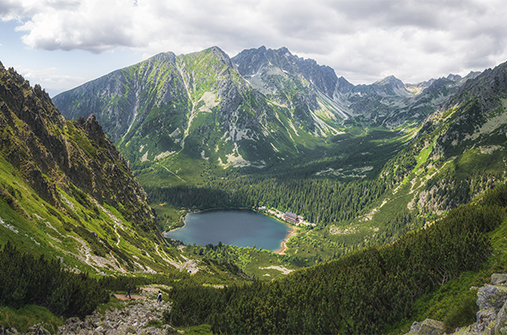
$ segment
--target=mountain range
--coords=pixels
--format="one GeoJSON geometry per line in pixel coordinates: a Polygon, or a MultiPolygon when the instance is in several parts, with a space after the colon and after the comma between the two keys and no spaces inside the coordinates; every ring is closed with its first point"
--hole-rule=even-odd
{"type": "MultiPolygon", "coordinates": [[[[505,86],[503,76],[505,64],[481,73],[473,72],[464,77],[453,74],[415,84],[405,84],[392,75],[370,85],[353,85],[329,67],[291,54],[285,47],[277,50],[262,48],[245,50],[231,58],[216,46],[199,52],[177,56],[172,53],[162,53],[140,63],[114,72],[54,97],[53,102],[66,117],[76,119],[93,113],[121,152],[128,160],[138,180],[151,192],[162,194],[181,192],[169,190],[178,185],[213,190],[215,178],[230,179],[226,176],[233,171],[246,175],[296,180],[310,178],[343,181],[376,180],[396,190],[410,180],[412,186],[402,204],[407,210],[425,213],[441,213],[469,200],[501,179],[505,171],[502,160],[505,155],[502,139],[490,132],[505,123],[501,107],[505,86]],[[468,116],[475,108],[480,108],[480,116],[468,116]],[[481,155],[487,155],[487,160],[480,159],[481,155]]],[[[323,209],[316,212],[288,198],[284,207],[314,219],[323,217],[323,209]]],[[[192,203],[183,201],[172,205],[202,208],[208,206],[193,198],[192,203]]],[[[220,188],[228,191],[231,200],[238,184],[220,188]]],[[[230,200],[240,206],[253,206],[252,202],[230,200]]],[[[385,193],[385,202],[401,197],[385,193]]],[[[157,196],[157,202],[164,203],[166,199],[157,196]]]]}
{"type": "MultiPolygon", "coordinates": [[[[216,46],[196,53],[177,56],[172,53],[162,53],[135,65],[116,71],[56,96],[53,101],[62,114],[71,119],[95,114],[106,133],[130,162],[134,170],[148,166],[142,162],[162,162],[166,157],[182,154],[194,160],[206,160],[211,166],[228,167],[271,167],[284,161],[294,162],[309,157],[324,157],[328,148],[326,144],[333,136],[356,131],[360,128],[386,127],[393,130],[400,125],[421,122],[436,109],[467,80],[478,74],[472,73],[464,78],[454,75],[416,85],[406,85],[392,76],[370,85],[352,85],[342,77],[337,77],[333,69],[293,55],[285,48],[273,50],[264,47],[244,51],[231,58],[216,46]]],[[[161,163],[174,172],[170,163],[161,163]]]]}

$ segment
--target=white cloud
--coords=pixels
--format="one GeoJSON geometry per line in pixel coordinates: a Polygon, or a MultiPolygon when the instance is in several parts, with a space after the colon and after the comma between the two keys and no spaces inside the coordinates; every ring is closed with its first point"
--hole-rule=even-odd
{"type": "Polygon", "coordinates": [[[333,66],[338,76],[342,75],[353,83],[370,83],[392,73],[406,82],[415,82],[446,75],[450,72],[465,74],[469,71],[494,66],[507,59],[507,43],[504,37],[507,33],[507,9],[502,0],[417,0],[325,0],[307,1],[285,0],[274,1],[268,0],[172,0],[57,0],[4,0],[0,6],[0,18],[4,20],[21,20],[17,30],[24,32],[23,41],[30,48],[48,50],[85,50],[97,54],[123,47],[150,55],[164,51],[187,53],[217,45],[232,56],[244,49],[264,45],[269,48],[287,47],[291,52],[300,56],[316,59],[319,64],[333,66]]]}
{"type": "Polygon", "coordinates": [[[16,71],[29,81],[32,86],[36,84],[40,84],[44,88],[51,88],[47,89],[48,93],[53,96],[63,90],[80,85],[86,81],[84,77],[75,77],[67,75],[62,75],[60,69],[54,68],[26,68],[22,66],[17,66],[16,71]]]}

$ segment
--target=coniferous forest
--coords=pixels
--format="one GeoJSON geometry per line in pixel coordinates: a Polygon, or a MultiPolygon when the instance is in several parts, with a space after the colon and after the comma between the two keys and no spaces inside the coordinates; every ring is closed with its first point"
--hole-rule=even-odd
{"type": "Polygon", "coordinates": [[[254,207],[266,205],[285,211],[291,211],[305,217],[309,222],[324,223],[346,220],[354,217],[384,193],[386,189],[385,181],[378,179],[345,183],[324,179],[292,179],[282,180],[270,178],[261,178],[254,180],[247,178],[238,178],[209,183],[201,187],[176,186],[171,188],[146,188],[152,202],[168,202],[181,207],[205,209],[215,208],[254,207]]]}
{"type": "Polygon", "coordinates": [[[167,318],[176,326],[196,325],[206,323],[211,324],[214,333],[382,333],[384,326],[410,316],[412,304],[415,299],[467,271],[479,269],[492,253],[488,233],[496,228],[505,218],[507,203],[507,187],[503,184],[486,194],[484,198],[476,204],[462,206],[449,212],[444,218],[416,232],[407,233],[395,242],[386,246],[365,248],[330,262],[298,271],[274,282],[255,281],[252,285],[235,286],[231,285],[222,289],[206,287],[182,287],[173,289],[169,294],[174,303],[171,311],[167,318]]]}
{"type": "Polygon", "coordinates": [[[108,290],[100,285],[96,279],[89,277],[87,273],[74,273],[64,269],[58,259],[48,260],[44,256],[36,257],[28,253],[21,253],[8,242],[0,252],[0,288],[0,306],[10,306],[16,308],[31,304],[45,307],[55,314],[67,317],[76,316],[83,317],[92,313],[99,304],[109,301],[108,290]]]}

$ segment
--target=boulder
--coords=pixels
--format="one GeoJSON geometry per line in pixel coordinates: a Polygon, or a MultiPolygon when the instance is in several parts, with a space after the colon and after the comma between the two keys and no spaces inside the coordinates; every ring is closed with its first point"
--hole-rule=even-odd
{"type": "Polygon", "coordinates": [[[425,320],[424,320],[418,332],[416,333],[419,335],[439,335],[444,333],[445,331],[445,327],[443,322],[431,319],[427,319],[425,320]]]}
{"type": "Polygon", "coordinates": [[[492,333],[496,335],[499,334],[507,334],[507,301],[503,306],[498,313],[496,317],[496,321],[494,324],[493,331],[492,333]]]}
{"type": "Polygon", "coordinates": [[[27,335],[51,335],[51,333],[43,327],[43,325],[39,323],[39,324],[32,325],[28,330],[26,334],[27,335]]]}
{"type": "Polygon", "coordinates": [[[406,335],[442,335],[445,331],[445,327],[443,322],[431,319],[427,319],[420,323],[416,321],[412,324],[410,332],[406,335]]]}
{"type": "Polygon", "coordinates": [[[491,285],[487,284],[479,289],[477,294],[478,296],[477,304],[480,310],[487,309],[492,307],[496,309],[501,309],[507,299],[507,287],[503,286],[491,285]]]}
{"type": "Polygon", "coordinates": [[[497,311],[494,307],[490,307],[488,308],[479,310],[476,314],[476,318],[477,330],[482,331],[487,328],[490,323],[496,320],[497,315],[497,311]]]}
{"type": "Polygon", "coordinates": [[[491,283],[492,285],[503,286],[507,286],[507,274],[492,274],[491,277],[491,283]]]}
{"type": "Polygon", "coordinates": [[[414,321],[410,329],[410,330],[409,334],[410,333],[418,332],[421,326],[420,322],[414,321]]]}

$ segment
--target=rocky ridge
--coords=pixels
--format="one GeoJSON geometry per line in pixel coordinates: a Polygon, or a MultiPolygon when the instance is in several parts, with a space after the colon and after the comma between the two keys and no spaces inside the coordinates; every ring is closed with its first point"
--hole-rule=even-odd
{"type": "Polygon", "coordinates": [[[132,174],[127,162],[104,133],[101,126],[94,115],[89,115],[87,119],[81,118],[76,121],[67,121],[54,106],[48,94],[38,84],[31,88],[29,83],[13,69],[7,70],[0,64],[0,152],[25,178],[40,197],[60,209],[64,210],[64,202],[58,194],[57,187],[69,192],[76,188],[90,195],[99,202],[105,202],[123,212],[127,219],[135,220],[148,229],[154,229],[154,216],[146,194],[132,174]],[[132,204],[136,211],[123,211],[117,203],[132,204]]]}
{"type": "MultiPolygon", "coordinates": [[[[83,320],[76,317],[72,317],[66,320],[64,325],[59,327],[57,333],[59,335],[122,335],[126,334],[149,335],[164,335],[176,332],[170,325],[164,324],[163,312],[170,311],[171,305],[168,301],[156,302],[156,296],[158,289],[148,287],[146,288],[141,288],[140,295],[132,295],[132,300],[120,299],[121,308],[110,307],[103,314],[96,311],[91,315],[86,316],[83,320]]],[[[27,335],[49,335],[50,333],[44,328],[42,324],[35,324],[25,333],[20,333],[15,328],[7,329],[0,327],[0,335],[8,335],[12,334],[27,335]]]]}
{"type": "Polygon", "coordinates": [[[94,115],[72,121],[65,118],[52,103],[47,93],[38,84],[34,87],[12,68],[6,70],[0,63],[0,170],[0,197],[7,205],[0,215],[1,242],[11,241],[41,253],[51,254],[59,258],[64,267],[77,271],[124,273],[128,271],[153,273],[181,262],[167,255],[167,245],[155,221],[155,215],[146,193],[134,176],[128,163],[109,139],[94,115]],[[145,251],[151,247],[157,252],[152,255],[145,251]]]}

